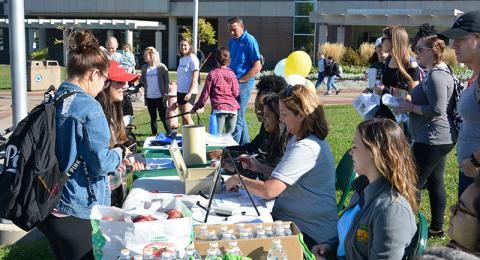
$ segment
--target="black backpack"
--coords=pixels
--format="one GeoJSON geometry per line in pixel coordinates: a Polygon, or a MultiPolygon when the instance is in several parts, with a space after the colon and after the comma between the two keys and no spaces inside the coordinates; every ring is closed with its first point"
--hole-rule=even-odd
{"type": "Polygon", "coordinates": [[[28,231],[46,218],[57,204],[59,200],[63,187],[69,177],[82,162],[80,156],[66,173],[60,171],[55,149],[56,137],[56,105],[69,96],[80,92],[72,91],[59,96],[55,101],[38,105],[20,122],[11,135],[6,145],[6,153],[3,171],[0,175],[0,218],[8,219],[24,230],[28,231]]]}
{"type": "MultiPolygon", "coordinates": [[[[463,83],[453,74],[452,69],[448,66],[448,70],[439,68],[433,70],[441,70],[447,73],[453,77],[454,87],[449,101],[447,105],[447,112],[446,110],[448,120],[450,125],[452,140],[456,143],[462,122],[463,122],[463,118],[459,115],[457,107],[458,102],[461,96],[463,95],[464,87],[463,83]]],[[[429,75],[426,76],[429,77],[429,75]]]]}

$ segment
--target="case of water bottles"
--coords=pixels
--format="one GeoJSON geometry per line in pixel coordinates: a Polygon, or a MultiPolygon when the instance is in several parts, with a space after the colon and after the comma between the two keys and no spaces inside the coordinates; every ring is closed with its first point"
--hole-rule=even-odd
{"type": "Polygon", "coordinates": [[[218,224],[198,225],[194,227],[195,237],[195,247],[203,258],[205,257],[212,241],[218,242],[218,249],[224,253],[228,251],[231,246],[230,243],[235,240],[242,255],[257,260],[266,260],[268,254],[272,247],[274,240],[280,240],[281,246],[289,259],[303,259],[303,249],[299,242],[297,237],[300,232],[297,226],[292,222],[287,222],[277,221],[272,223],[262,223],[250,224],[246,223],[228,224],[218,224]]]}

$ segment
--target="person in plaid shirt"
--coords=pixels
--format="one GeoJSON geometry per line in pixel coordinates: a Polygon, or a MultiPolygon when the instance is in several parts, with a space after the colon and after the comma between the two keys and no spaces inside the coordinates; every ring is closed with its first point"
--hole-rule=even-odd
{"type": "Polygon", "coordinates": [[[218,130],[219,134],[223,132],[223,128],[225,127],[225,133],[230,134],[234,132],[237,119],[237,112],[240,106],[236,99],[239,94],[239,84],[233,71],[228,66],[230,63],[230,54],[227,48],[223,47],[216,50],[216,60],[218,64],[218,67],[210,71],[207,77],[205,84],[198,101],[194,106],[192,110],[195,111],[203,107],[209,96],[210,96],[212,108],[212,114],[216,115],[218,130]]]}

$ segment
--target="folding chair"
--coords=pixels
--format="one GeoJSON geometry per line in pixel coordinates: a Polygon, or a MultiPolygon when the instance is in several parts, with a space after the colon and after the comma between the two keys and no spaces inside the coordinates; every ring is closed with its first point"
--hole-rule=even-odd
{"type": "Polygon", "coordinates": [[[340,212],[343,208],[347,197],[350,192],[351,188],[351,184],[355,178],[355,173],[351,156],[348,150],[343,156],[340,161],[336,169],[336,181],[335,183],[336,189],[341,191],[342,193],[341,197],[337,205],[337,212],[340,212]]]}

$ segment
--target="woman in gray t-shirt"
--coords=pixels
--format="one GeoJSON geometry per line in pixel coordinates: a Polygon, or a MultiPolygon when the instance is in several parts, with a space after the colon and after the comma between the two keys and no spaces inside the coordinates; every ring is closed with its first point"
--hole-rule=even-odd
{"type": "Polygon", "coordinates": [[[428,36],[419,39],[416,47],[417,61],[429,70],[425,79],[411,92],[411,102],[401,102],[398,112],[410,112],[410,119],[409,123],[412,138],[414,142],[412,149],[418,171],[417,194],[417,200],[420,201],[421,191],[425,186],[429,191],[432,220],[429,229],[429,237],[444,237],[443,224],[446,205],[446,194],[444,182],[444,169],[447,155],[454,146],[451,129],[446,110],[454,88],[454,80],[449,68],[443,60],[445,45],[444,41],[435,36],[428,36]]]}
{"type": "MultiPolygon", "coordinates": [[[[336,240],[337,232],[337,216],[335,192],[335,169],[333,157],[329,145],[325,139],[328,133],[328,126],[323,109],[316,95],[301,85],[290,86],[280,94],[280,120],[284,122],[289,132],[293,135],[280,162],[274,169],[258,162],[255,158],[244,157],[240,158],[250,170],[263,173],[271,173],[271,177],[265,181],[242,178],[248,190],[255,195],[267,199],[276,199],[272,214],[275,219],[293,221],[303,233],[306,245],[310,248],[319,243],[325,243],[336,240]]],[[[227,190],[235,190],[240,183],[239,177],[235,175],[227,180],[227,190]]]]}

